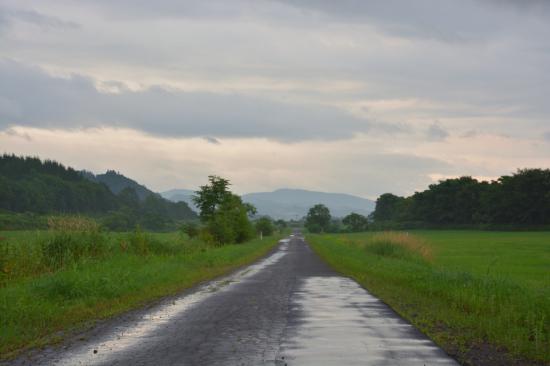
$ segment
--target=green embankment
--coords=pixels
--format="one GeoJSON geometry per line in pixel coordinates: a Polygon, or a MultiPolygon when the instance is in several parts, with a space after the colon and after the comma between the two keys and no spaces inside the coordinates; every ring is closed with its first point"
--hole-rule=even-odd
{"type": "Polygon", "coordinates": [[[307,239],[317,253],[338,271],[353,278],[388,304],[462,362],[473,364],[483,364],[479,359],[497,358],[510,364],[538,363],[550,362],[550,232],[487,232],[465,231],[417,231],[409,233],[308,235],[307,239]]]}
{"type": "Polygon", "coordinates": [[[55,342],[62,338],[58,332],[83,329],[95,320],[110,317],[167,295],[174,294],[201,282],[219,276],[259,258],[267,253],[278,242],[279,236],[268,237],[243,244],[214,247],[183,237],[177,233],[166,234],[132,233],[103,233],[92,230],[78,232],[54,231],[29,232],[0,232],[0,359],[11,357],[26,348],[55,342]]]}

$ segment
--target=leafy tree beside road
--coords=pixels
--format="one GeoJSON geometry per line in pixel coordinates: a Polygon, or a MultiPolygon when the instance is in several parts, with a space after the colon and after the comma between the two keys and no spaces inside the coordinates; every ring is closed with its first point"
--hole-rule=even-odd
{"type": "Polygon", "coordinates": [[[200,189],[193,198],[193,201],[200,210],[200,217],[201,221],[205,226],[203,229],[206,233],[205,237],[220,245],[232,243],[241,243],[246,241],[253,237],[254,233],[253,226],[249,219],[249,215],[256,213],[254,206],[242,202],[240,197],[232,193],[228,188],[230,184],[228,180],[217,176],[209,176],[209,184],[200,187],[200,189]]]}
{"type": "Polygon", "coordinates": [[[329,210],[324,204],[318,204],[310,208],[306,218],[305,226],[309,231],[314,233],[323,232],[327,232],[330,226],[331,222],[331,215],[329,210]]]}

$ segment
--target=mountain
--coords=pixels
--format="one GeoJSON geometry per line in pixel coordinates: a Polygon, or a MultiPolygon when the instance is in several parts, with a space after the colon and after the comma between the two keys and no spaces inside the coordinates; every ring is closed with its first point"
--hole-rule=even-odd
{"type": "Polygon", "coordinates": [[[321,203],[327,206],[330,210],[333,217],[343,217],[352,212],[354,212],[364,215],[368,215],[374,210],[375,204],[373,201],[353,195],[338,193],[330,193],[311,191],[299,189],[280,189],[272,192],[265,192],[251,193],[243,195],[243,201],[253,204],[257,209],[259,215],[267,215],[276,219],[299,219],[306,215],[309,209],[316,204],[321,203]]]}
{"type": "Polygon", "coordinates": [[[120,192],[126,188],[133,188],[141,202],[144,201],[147,197],[155,193],[144,186],[129,178],[113,170],[108,170],[106,173],[94,175],[93,173],[87,172],[82,172],[83,175],[90,180],[101,183],[105,184],[113,193],[118,195],[120,192]]]}
{"type": "Polygon", "coordinates": [[[195,194],[195,190],[183,189],[174,189],[167,191],[159,193],[164,198],[174,202],[186,202],[191,209],[197,210],[197,208],[192,200],[192,196],[195,194]]]}

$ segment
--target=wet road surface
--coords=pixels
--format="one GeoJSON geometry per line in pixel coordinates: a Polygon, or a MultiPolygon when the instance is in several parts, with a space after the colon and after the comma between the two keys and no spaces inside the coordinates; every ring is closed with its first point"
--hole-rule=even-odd
{"type": "Polygon", "coordinates": [[[315,255],[300,236],[292,236],[280,242],[277,249],[268,257],[231,275],[201,286],[176,298],[168,299],[154,307],[133,312],[97,327],[60,346],[24,356],[9,364],[18,365],[290,365],[458,365],[417,330],[353,281],[334,272],[315,255]]]}

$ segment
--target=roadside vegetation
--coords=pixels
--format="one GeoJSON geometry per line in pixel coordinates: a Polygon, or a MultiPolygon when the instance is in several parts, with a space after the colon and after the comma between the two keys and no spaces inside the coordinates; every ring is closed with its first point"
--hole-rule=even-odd
{"type": "Polygon", "coordinates": [[[411,233],[399,232],[349,234],[309,234],[307,239],[317,253],[338,271],[355,279],[433,339],[461,362],[474,365],[493,364],[544,364],[550,361],[550,238],[550,232],[419,231],[411,233]]]}
{"type": "Polygon", "coordinates": [[[48,217],[46,224],[49,230],[35,231],[0,231],[0,359],[12,356],[27,348],[53,342],[74,331],[85,328],[96,320],[112,316],[190,287],[258,259],[276,245],[284,230],[283,226],[264,217],[253,223],[248,216],[255,211],[253,207],[242,203],[241,198],[228,191],[229,182],[219,177],[210,177],[209,184],[202,187],[195,198],[201,210],[201,223],[189,222],[181,226],[179,231],[167,233],[144,232],[139,226],[131,232],[107,232],[100,222],[83,216],[66,216],[48,217]],[[257,237],[257,232],[262,232],[263,240],[257,237]]]}
{"type": "Polygon", "coordinates": [[[278,236],[252,240],[246,243],[215,246],[179,233],[147,233],[139,230],[129,233],[104,233],[86,219],[77,223],[67,220],[72,227],[56,227],[48,231],[38,231],[0,232],[0,345],[1,359],[22,349],[56,341],[52,335],[61,330],[80,329],[94,320],[109,317],[167,295],[176,293],[200,282],[220,275],[265,255],[277,242],[278,236]]]}

